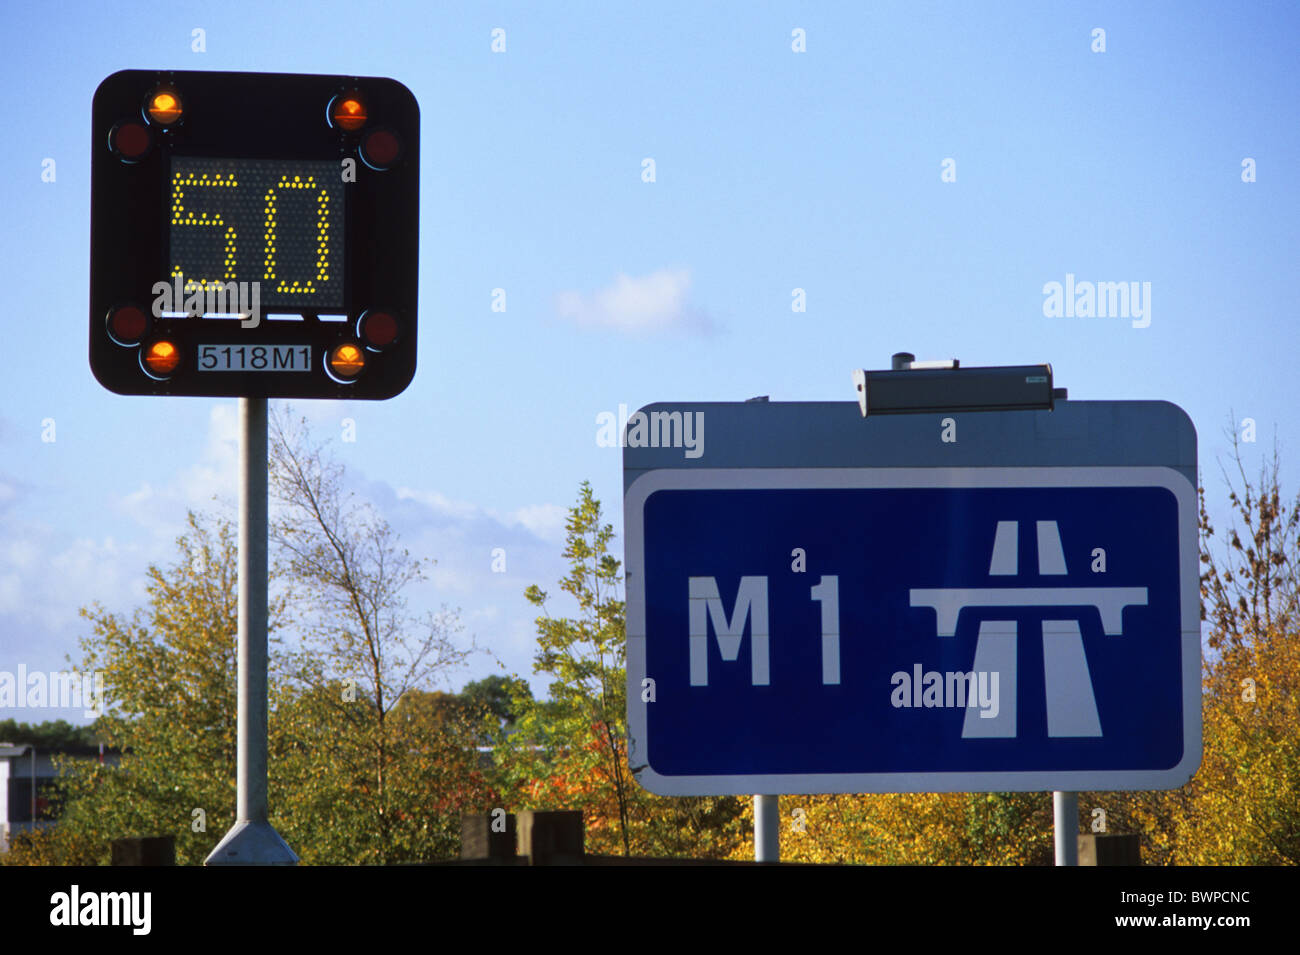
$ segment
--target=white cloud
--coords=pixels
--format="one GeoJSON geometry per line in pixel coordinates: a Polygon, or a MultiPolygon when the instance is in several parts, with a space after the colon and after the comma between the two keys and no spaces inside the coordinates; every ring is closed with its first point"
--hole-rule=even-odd
{"type": "Polygon", "coordinates": [[[527,505],[513,511],[503,512],[464,501],[453,500],[434,490],[419,490],[406,487],[396,488],[397,500],[411,500],[423,505],[438,515],[460,522],[487,521],[505,528],[522,527],[534,536],[546,542],[561,543],[564,539],[568,509],[554,504],[527,505]]]}
{"type": "Polygon", "coordinates": [[[431,490],[417,490],[404,487],[396,488],[397,500],[413,500],[424,505],[440,515],[462,520],[470,519],[482,513],[481,509],[472,503],[452,500],[439,492],[431,490]]]}
{"type": "Polygon", "coordinates": [[[237,405],[233,403],[214,404],[210,412],[207,440],[199,462],[179,475],[179,495],[187,507],[206,509],[210,507],[214,496],[235,500],[239,468],[240,425],[237,405]]]}
{"type": "MultiPolygon", "coordinates": [[[[39,551],[34,541],[10,536],[4,543],[0,552],[0,559],[3,563],[24,571],[30,570],[35,571],[39,569],[39,551]]],[[[6,531],[11,527],[16,525],[6,525],[6,531]]]]}
{"type": "Polygon", "coordinates": [[[9,544],[0,551],[0,613],[22,621],[24,626],[51,633],[77,626],[78,607],[97,601],[116,609],[146,600],[144,568],[151,555],[139,546],[121,547],[111,536],[100,540],[80,538],[66,542],[59,551],[52,529],[42,525],[9,521],[0,524],[0,531],[9,538],[9,544]]]}
{"type": "MultiPolygon", "coordinates": [[[[67,651],[77,656],[76,642],[88,629],[76,608],[97,601],[116,613],[147,604],[145,569],[151,561],[166,566],[175,559],[174,538],[184,532],[185,510],[234,512],[213,503],[214,494],[227,504],[234,504],[238,463],[239,419],[235,402],[214,403],[204,423],[199,455],[107,493],[119,517],[113,522],[116,538],[95,534],[65,534],[15,514],[12,504],[0,510],[0,658],[25,659],[29,665],[55,669],[67,651]]],[[[529,674],[537,640],[533,621],[537,611],[524,599],[524,589],[533,583],[551,587],[568,570],[561,556],[567,508],[551,503],[524,504],[497,510],[429,488],[395,488],[383,482],[359,480],[350,485],[392,523],[413,555],[436,559],[426,583],[412,587],[410,609],[417,614],[446,605],[460,609],[465,639],[472,635],[494,655],[474,658],[476,667],[498,659],[514,672],[529,674]]],[[[339,406],[331,401],[334,427],[338,425],[339,406]]],[[[4,504],[6,482],[0,477],[0,505],[4,504]]],[[[17,499],[22,500],[26,488],[16,485],[17,499]]]]}
{"type": "Polygon", "coordinates": [[[588,295],[572,290],[560,293],[556,302],[557,314],[584,326],[615,329],[632,333],[643,333],[679,329],[708,333],[713,329],[707,316],[687,305],[687,295],[692,281],[689,269],[662,269],[642,277],[632,277],[619,272],[612,284],[588,295]]]}
{"type": "Polygon", "coordinates": [[[16,574],[5,574],[0,577],[0,612],[17,612],[27,608],[27,590],[23,580],[16,574]]]}
{"type": "Polygon", "coordinates": [[[120,496],[117,501],[118,508],[159,540],[170,541],[183,531],[186,510],[203,512],[214,510],[214,498],[231,505],[230,517],[237,502],[237,483],[239,471],[239,427],[238,408],[233,402],[212,405],[204,447],[197,462],[176,472],[175,478],[159,486],[146,482],[133,491],[120,496]]]}
{"type": "Polygon", "coordinates": [[[346,418],[359,419],[364,415],[366,402],[347,400],[321,400],[273,399],[268,406],[271,415],[286,415],[289,421],[296,424],[299,419],[305,419],[313,440],[340,437],[340,424],[346,418]]]}
{"type": "MultiPolygon", "coordinates": [[[[444,603],[459,609],[464,639],[472,637],[491,654],[473,658],[462,679],[476,679],[496,671],[499,662],[509,671],[529,676],[537,647],[536,610],[523,596],[530,583],[554,591],[551,612],[576,613],[555,583],[570,570],[562,554],[568,508],[546,503],[500,511],[453,498],[434,490],[403,487],[383,493],[388,486],[376,483],[367,493],[400,534],[402,546],[415,555],[436,559],[426,583],[412,588],[411,608],[432,608],[444,603]]],[[[536,693],[546,695],[545,682],[530,675],[536,693]]]]}
{"type": "MultiPolygon", "coordinates": [[[[98,541],[86,538],[73,541],[49,559],[50,577],[62,581],[75,581],[95,599],[111,603],[124,601],[136,605],[147,599],[145,569],[152,555],[138,545],[122,547],[111,536],[98,541]]],[[[53,589],[53,595],[63,598],[63,587],[53,589]]]]}
{"type": "Polygon", "coordinates": [[[520,524],[541,539],[553,542],[564,542],[568,510],[558,505],[550,504],[521,507],[510,516],[510,523],[520,524]]]}

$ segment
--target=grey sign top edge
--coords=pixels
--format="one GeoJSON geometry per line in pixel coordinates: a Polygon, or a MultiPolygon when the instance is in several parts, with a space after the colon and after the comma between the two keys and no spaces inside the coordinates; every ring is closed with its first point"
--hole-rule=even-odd
{"type": "Polygon", "coordinates": [[[896,467],[1029,467],[1156,466],[1173,468],[1197,488],[1197,434],[1191,418],[1179,406],[1164,400],[1058,400],[1053,410],[899,414],[863,417],[856,401],[828,402],[660,402],[647,405],[618,423],[623,443],[624,491],[645,471],[664,468],[822,467],[829,468],[896,467]],[[945,418],[953,421],[947,432],[957,440],[944,442],[945,418]]]}

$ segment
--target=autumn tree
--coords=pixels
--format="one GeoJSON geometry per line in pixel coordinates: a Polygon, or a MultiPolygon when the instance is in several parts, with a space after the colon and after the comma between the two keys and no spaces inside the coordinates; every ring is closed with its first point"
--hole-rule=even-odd
{"type": "Polygon", "coordinates": [[[533,671],[550,676],[549,698],[541,701],[515,696],[518,730],[501,747],[520,808],[580,809],[584,812],[589,852],[727,858],[745,838],[741,827],[742,801],[733,797],[669,798],[652,795],[636,784],[627,763],[626,643],[621,564],[610,552],[614,529],[602,521],[601,506],[585,481],[567,520],[565,556],[571,569],[558,586],[577,603],[577,617],[554,617],[547,610],[550,595],[535,585],[527,589],[526,598],[543,612],[537,619],[538,645],[533,671]]]}
{"type": "Polygon", "coordinates": [[[0,720],[0,740],[19,742],[35,745],[40,749],[76,746],[93,746],[100,742],[90,727],[84,726],[75,726],[62,719],[33,724],[16,721],[11,718],[0,720]]]}
{"type": "MultiPolygon", "coordinates": [[[[843,864],[900,865],[1049,865],[1053,858],[1052,801],[1048,793],[1019,792],[1015,793],[933,793],[792,795],[781,797],[781,858],[788,861],[843,864]]],[[[752,804],[746,803],[742,825],[752,827],[752,804]]],[[[753,849],[745,846],[732,857],[751,858],[753,849]]]]}
{"type": "MultiPolygon", "coordinates": [[[[368,508],[342,494],[342,471],[306,440],[305,430],[278,428],[271,480],[281,503],[273,538],[280,544],[270,611],[269,722],[270,822],[307,864],[432,860],[457,854],[461,813],[482,811],[497,800],[480,764],[477,743],[489,728],[470,707],[430,704],[430,685],[468,652],[453,643],[454,613],[417,619],[406,612],[405,589],[421,578],[419,563],[399,547],[394,531],[368,508]]],[[[190,517],[174,565],[149,567],[149,606],[126,619],[97,607],[84,611],[93,632],[83,640],[82,671],[104,672],[108,710],[92,728],[98,737],[122,752],[120,767],[81,760],[68,764],[62,782],[63,817],[57,825],[18,846],[7,862],[106,862],[112,838],[172,834],[179,864],[200,864],[234,820],[236,764],[237,552],[234,529],[227,520],[190,517]]]]}
{"type": "Polygon", "coordinates": [[[480,715],[452,694],[409,689],[390,711],[385,722],[390,750],[386,770],[385,819],[382,828],[374,810],[373,744],[367,727],[374,701],[352,697],[347,684],[322,677],[319,682],[285,693],[276,701],[270,759],[272,793],[283,793],[284,812],[277,817],[276,827],[306,864],[437,861],[458,855],[461,814],[482,812],[499,802],[476,745],[486,729],[480,715]]]}
{"type": "MultiPolygon", "coordinates": [[[[121,751],[121,766],[82,760],[66,761],[61,782],[63,817],[43,843],[57,857],[60,847],[74,854],[66,861],[107,863],[111,840],[130,835],[175,835],[178,864],[200,864],[234,818],[236,759],[237,550],[233,526],[218,520],[209,525],[190,513],[186,532],[177,541],[177,559],[170,567],[149,566],[149,606],[126,619],[96,606],[81,611],[93,630],[82,642],[81,671],[104,673],[106,712],[95,721],[94,732],[108,745],[121,751]]],[[[283,601],[271,602],[268,627],[274,639],[284,615],[283,601]]]]}
{"type": "Polygon", "coordinates": [[[626,760],[624,605],[618,594],[620,564],[608,551],[614,530],[601,522],[601,511],[588,482],[582,483],[578,504],[569,511],[564,556],[570,563],[570,571],[559,587],[577,602],[579,617],[552,617],[547,610],[548,593],[532,584],[524,596],[543,613],[537,618],[538,642],[534,671],[550,676],[549,699],[541,701],[514,700],[521,714],[514,752],[524,758],[514,764],[545,778],[533,780],[531,797],[540,798],[548,786],[565,794],[570,805],[556,808],[591,808],[588,830],[600,842],[611,807],[619,845],[625,854],[630,853],[628,805],[632,783],[626,760]],[[544,760],[526,758],[534,746],[546,754],[544,760]]]}
{"type": "Polygon", "coordinates": [[[1172,860],[1184,864],[1300,864],[1300,494],[1288,501],[1280,491],[1278,451],[1262,465],[1254,484],[1247,477],[1234,431],[1235,480],[1225,474],[1232,514],[1220,548],[1214,546],[1215,531],[1202,505],[1202,613],[1209,626],[1203,688],[1204,754],[1201,768],[1190,787],[1189,799],[1176,807],[1177,845],[1172,860]]]}
{"type": "Polygon", "coordinates": [[[531,700],[531,691],[527,683],[494,674],[482,679],[467,683],[459,695],[466,703],[480,712],[496,718],[503,727],[510,727],[517,720],[519,708],[515,702],[516,697],[521,697],[527,705],[531,700]]]}
{"type": "Polygon", "coordinates": [[[372,817],[372,836],[363,857],[350,860],[383,863],[408,858],[413,845],[410,787],[428,751],[410,743],[409,733],[429,724],[394,721],[394,710],[410,694],[445,676],[468,656],[472,648],[457,644],[458,616],[448,609],[418,617],[408,611],[407,588],[425,579],[424,563],[399,546],[395,530],[366,503],[344,488],[343,470],[320,445],[312,443],[304,420],[292,421],[287,412],[270,417],[271,497],[277,508],[271,531],[279,572],[297,584],[304,599],[303,625],[304,651],[297,655],[294,682],[304,690],[305,698],[329,707],[335,717],[328,722],[347,731],[334,741],[340,766],[350,775],[350,807],[372,817]],[[338,693],[320,693],[320,686],[338,686],[338,693]]]}
{"type": "Polygon", "coordinates": [[[1276,449],[1253,481],[1247,474],[1235,431],[1230,431],[1233,476],[1221,468],[1230,506],[1226,530],[1217,532],[1200,488],[1201,619],[1204,623],[1202,701],[1203,744],[1201,766],[1188,785],[1171,791],[1080,794],[1086,832],[1088,806],[1105,809],[1107,831],[1140,833],[1144,864],[1206,865],[1297,864],[1300,860],[1300,663],[1300,615],[1296,596],[1300,585],[1300,497],[1289,501],[1281,491],[1279,458],[1276,449]]]}

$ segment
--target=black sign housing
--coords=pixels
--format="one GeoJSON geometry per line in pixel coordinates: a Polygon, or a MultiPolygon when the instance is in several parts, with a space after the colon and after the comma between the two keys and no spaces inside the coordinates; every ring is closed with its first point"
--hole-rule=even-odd
{"type": "Polygon", "coordinates": [[[130,70],[108,76],[94,94],[92,117],[90,367],[101,384],[118,394],[383,399],[400,394],[414,377],[417,339],[419,109],[411,91],[392,79],[284,74],[130,70]],[[175,367],[144,360],[160,349],[175,367]]]}

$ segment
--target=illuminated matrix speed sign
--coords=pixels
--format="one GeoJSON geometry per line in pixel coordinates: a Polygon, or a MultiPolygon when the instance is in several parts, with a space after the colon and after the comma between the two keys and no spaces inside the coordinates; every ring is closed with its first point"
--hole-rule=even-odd
{"type": "Polygon", "coordinates": [[[93,96],[90,363],[100,384],[119,394],[384,399],[400,393],[414,377],[417,336],[419,113],[414,96],[391,79],[279,74],[127,70],[106,78],[93,96]]]}

